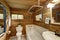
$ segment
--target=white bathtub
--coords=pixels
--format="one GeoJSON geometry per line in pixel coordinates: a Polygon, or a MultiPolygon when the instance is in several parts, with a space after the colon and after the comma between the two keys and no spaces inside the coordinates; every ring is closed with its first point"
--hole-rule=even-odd
{"type": "Polygon", "coordinates": [[[48,30],[42,27],[35,25],[26,25],[26,30],[27,40],[44,40],[43,36],[42,38],[42,34],[44,31],[48,31],[48,30]]]}

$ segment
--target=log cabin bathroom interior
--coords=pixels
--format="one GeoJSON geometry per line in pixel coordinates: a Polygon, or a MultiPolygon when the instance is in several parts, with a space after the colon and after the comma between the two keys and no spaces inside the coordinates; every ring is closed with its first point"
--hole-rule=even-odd
{"type": "Polygon", "coordinates": [[[0,40],[60,40],[60,0],[0,0],[0,40]]]}

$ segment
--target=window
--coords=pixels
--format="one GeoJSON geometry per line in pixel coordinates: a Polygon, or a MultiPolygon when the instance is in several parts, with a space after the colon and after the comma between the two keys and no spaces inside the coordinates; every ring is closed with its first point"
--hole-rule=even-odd
{"type": "Polygon", "coordinates": [[[23,19],[23,15],[13,14],[12,15],[12,19],[14,20],[18,20],[23,19]]]}
{"type": "Polygon", "coordinates": [[[12,18],[13,20],[17,19],[17,14],[12,14],[12,18]]]}
{"type": "Polygon", "coordinates": [[[36,21],[40,21],[44,18],[42,16],[44,15],[42,13],[38,15],[36,15],[36,21]]]}
{"type": "Polygon", "coordinates": [[[37,15],[36,18],[37,21],[40,21],[39,15],[37,15]]]}
{"type": "Polygon", "coordinates": [[[18,19],[23,19],[23,15],[18,15],[18,19]]]}
{"type": "Polygon", "coordinates": [[[3,19],[3,14],[0,14],[0,19],[3,19]]]}

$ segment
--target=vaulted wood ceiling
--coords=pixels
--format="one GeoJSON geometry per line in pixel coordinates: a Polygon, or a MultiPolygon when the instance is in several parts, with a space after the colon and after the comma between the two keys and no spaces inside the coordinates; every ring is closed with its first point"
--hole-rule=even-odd
{"type": "MultiPolygon", "coordinates": [[[[11,8],[15,8],[22,9],[28,9],[33,5],[34,5],[38,4],[38,0],[5,0],[11,8]]],[[[42,0],[40,1],[41,5],[43,4],[48,0],[42,0]]]]}

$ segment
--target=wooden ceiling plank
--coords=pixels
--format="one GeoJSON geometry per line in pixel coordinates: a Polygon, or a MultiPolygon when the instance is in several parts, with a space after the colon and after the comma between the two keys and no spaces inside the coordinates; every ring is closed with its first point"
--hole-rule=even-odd
{"type": "MultiPolygon", "coordinates": [[[[11,0],[13,1],[9,0],[5,0],[9,5],[10,7],[15,8],[16,7],[17,8],[28,9],[29,8],[33,5],[39,4],[38,3],[37,4],[38,0],[11,0]]],[[[48,0],[42,0],[41,1],[40,0],[41,4],[45,4],[43,3],[47,1],[48,0]]]]}
{"type": "Polygon", "coordinates": [[[9,8],[10,7],[6,1],[4,0],[0,0],[0,4],[1,3],[6,5],[3,5],[9,8]]]}

